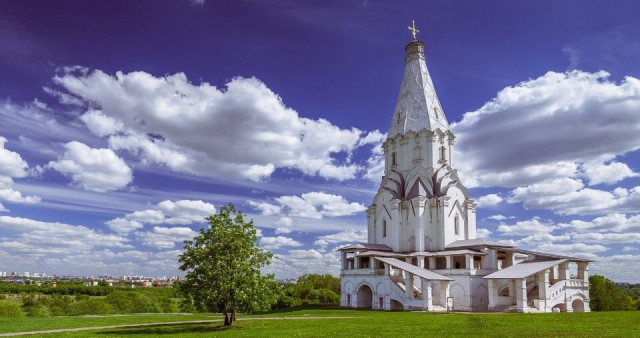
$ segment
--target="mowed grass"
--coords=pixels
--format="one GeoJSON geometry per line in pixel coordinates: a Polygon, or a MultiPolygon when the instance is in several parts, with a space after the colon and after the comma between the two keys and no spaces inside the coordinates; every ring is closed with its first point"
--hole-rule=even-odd
{"type": "MultiPolygon", "coordinates": [[[[332,337],[427,336],[437,335],[447,337],[472,336],[481,337],[640,337],[640,312],[566,313],[532,314],[443,314],[412,312],[388,312],[330,309],[299,309],[291,311],[272,313],[264,315],[241,315],[232,328],[224,328],[220,322],[207,324],[183,324],[160,326],[108,329],[50,334],[45,337],[120,337],[124,336],[145,337],[171,336],[176,337],[198,337],[202,336],[223,337],[332,337]],[[331,317],[352,317],[350,318],[329,318],[331,317]]],[[[30,330],[42,330],[56,328],[46,323],[29,324],[30,330]]],[[[212,316],[182,316],[183,320],[221,319],[219,315],[212,316]]],[[[156,322],[159,316],[153,318],[138,316],[138,323],[156,322]]],[[[81,323],[96,318],[79,317],[75,327],[89,326],[81,323]]],[[[109,325],[118,323],[104,321],[96,325],[109,325]]],[[[0,332],[7,332],[4,326],[0,321],[0,332]]],[[[28,318],[33,322],[38,322],[40,318],[28,318]]],[[[166,316],[167,321],[175,321],[170,316],[166,316]]],[[[127,318],[126,323],[132,322],[127,318]]]]}
{"type": "Polygon", "coordinates": [[[54,317],[0,317],[0,333],[46,330],[97,326],[164,322],[188,321],[199,320],[211,320],[220,319],[220,315],[204,314],[128,314],[126,315],[96,316],[76,316],[54,317]]]}

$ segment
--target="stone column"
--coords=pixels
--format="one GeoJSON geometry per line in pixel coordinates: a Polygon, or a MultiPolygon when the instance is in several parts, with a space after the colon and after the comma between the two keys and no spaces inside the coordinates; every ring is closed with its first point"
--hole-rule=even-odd
{"type": "Polygon", "coordinates": [[[436,268],[436,257],[430,256],[429,258],[428,256],[429,265],[429,269],[431,270],[435,270],[436,268]]]}
{"type": "Polygon", "coordinates": [[[538,309],[546,312],[551,310],[547,308],[549,303],[549,297],[548,290],[550,286],[550,270],[546,268],[546,270],[539,272],[537,276],[538,286],[538,294],[539,304],[538,309]]]}
{"type": "Polygon", "coordinates": [[[518,312],[525,312],[528,310],[527,299],[527,293],[526,276],[525,278],[519,279],[516,280],[516,297],[517,299],[516,308],[518,312]]]}
{"type": "Polygon", "coordinates": [[[417,259],[417,266],[421,268],[424,268],[425,264],[424,265],[425,260],[425,256],[418,256],[417,259]]]}
{"type": "Polygon", "coordinates": [[[366,211],[367,215],[368,229],[368,242],[371,243],[377,243],[376,241],[376,237],[378,230],[375,221],[376,206],[375,205],[371,205],[366,211]]]}
{"type": "Polygon", "coordinates": [[[489,269],[497,269],[497,259],[496,250],[494,249],[488,249],[484,252],[488,255],[485,256],[485,264],[484,268],[489,269]]]}
{"type": "Polygon", "coordinates": [[[588,262],[579,262],[577,263],[578,267],[578,280],[579,278],[583,282],[585,286],[588,286],[589,280],[588,266],[588,262]]]}
{"type": "Polygon", "coordinates": [[[354,267],[352,268],[357,269],[361,268],[358,266],[360,265],[359,262],[359,257],[357,255],[357,251],[354,256],[354,267]]]}
{"type": "Polygon", "coordinates": [[[402,270],[404,279],[405,287],[405,297],[408,299],[413,299],[413,280],[412,276],[408,271],[402,270]]]}
{"type": "Polygon", "coordinates": [[[498,288],[497,281],[494,279],[488,279],[488,309],[491,310],[498,306],[499,305],[499,301],[498,288]]]}
{"type": "Polygon", "coordinates": [[[401,234],[402,221],[400,200],[394,199],[389,202],[390,208],[390,213],[392,217],[391,223],[391,227],[386,230],[391,232],[392,243],[391,246],[395,251],[402,251],[402,232],[401,234]]]}
{"type": "Polygon", "coordinates": [[[383,263],[384,265],[384,274],[385,276],[389,276],[390,278],[390,267],[388,263],[383,263]]]}
{"type": "Polygon", "coordinates": [[[560,280],[568,280],[569,278],[569,273],[568,262],[563,262],[565,263],[560,263],[558,266],[559,275],[558,278],[560,280]]]}
{"type": "Polygon", "coordinates": [[[469,269],[474,269],[474,265],[473,267],[474,261],[474,256],[470,254],[465,254],[465,261],[466,269],[471,270],[469,269]]]}
{"type": "Polygon", "coordinates": [[[430,281],[423,279],[421,279],[421,290],[425,307],[427,311],[429,311],[433,310],[432,293],[432,287],[430,281]]]}
{"type": "Polygon", "coordinates": [[[414,203],[417,208],[416,212],[415,223],[414,235],[415,239],[415,251],[424,251],[426,246],[424,239],[425,233],[425,227],[428,222],[426,221],[428,205],[428,199],[424,196],[418,196],[413,199],[414,203]]]}
{"type": "Polygon", "coordinates": [[[347,258],[346,260],[347,254],[345,252],[341,252],[341,265],[343,270],[344,270],[348,269],[347,258]]]}
{"type": "Polygon", "coordinates": [[[449,293],[450,288],[449,281],[440,281],[440,301],[442,306],[446,308],[447,302],[447,298],[448,298],[450,294],[449,293]]]}
{"type": "Polygon", "coordinates": [[[451,256],[445,256],[446,264],[446,268],[447,270],[451,269],[452,261],[451,256]]]}

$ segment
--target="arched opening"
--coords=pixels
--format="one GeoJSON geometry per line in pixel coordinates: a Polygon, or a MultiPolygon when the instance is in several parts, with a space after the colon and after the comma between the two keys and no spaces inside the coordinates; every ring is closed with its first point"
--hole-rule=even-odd
{"type": "Polygon", "coordinates": [[[457,214],[454,219],[454,231],[456,235],[459,235],[460,231],[459,226],[459,217],[457,214]]]}
{"type": "Polygon", "coordinates": [[[580,299],[575,299],[572,303],[573,312],[584,312],[584,302],[580,299]]]}
{"type": "Polygon", "coordinates": [[[367,285],[363,285],[358,289],[357,294],[357,308],[366,308],[371,309],[372,307],[373,293],[371,288],[367,285]]]}
{"type": "Polygon", "coordinates": [[[552,308],[552,312],[566,312],[566,305],[563,303],[561,303],[556,305],[552,308]]]}
{"type": "Polygon", "coordinates": [[[393,310],[403,310],[404,308],[402,304],[398,301],[394,299],[391,299],[390,302],[390,309],[393,310]]]}

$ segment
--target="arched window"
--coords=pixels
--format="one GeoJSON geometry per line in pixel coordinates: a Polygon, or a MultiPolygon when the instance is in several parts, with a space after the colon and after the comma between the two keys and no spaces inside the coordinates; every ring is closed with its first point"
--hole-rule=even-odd
{"type": "Polygon", "coordinates": [[[398,165],[397,164],[396,154],[394,151],[392,154],[392,166],[398,165]]]}
{"type": "Polygon", "coordinates": [[[445,152],[446,150],[444,146],[443,145],[440,149],[440,160],[445,160],[446,158],[446,154],[445,152]]]}
{"type": "Polygon", "coordinates": [[[386,220],[383,220],[382,235],[383,238],[386,237],[387,231],[387,225],[386,220]]]}
{"type": "Polygon", "coordinates": [[[454,230],[456,235],[460,234],[459,233],[459,217],[457,214],[454,219],[454,230]]]}

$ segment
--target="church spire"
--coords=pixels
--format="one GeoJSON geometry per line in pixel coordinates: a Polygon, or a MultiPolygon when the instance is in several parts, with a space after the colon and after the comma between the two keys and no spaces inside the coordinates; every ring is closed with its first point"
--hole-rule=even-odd
{"type": "Polygon", "coordinates": [[[449,126],[438,98],[431,78],[425,62],[424,45],[422,41],[417,40],[416,34],[420,31],[415,27],[415,23],[412,19],[412,26],[408,27],[412,34],[413,39],[405,48],[405,67],[403,79],[391,126],[388,134],[388,138],[392,138],[399,134],[404,134],[409,131],[419,132],[424,129],[435,131],[437,128],[444,132],[449,130],[449,126]]]}

